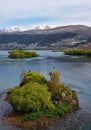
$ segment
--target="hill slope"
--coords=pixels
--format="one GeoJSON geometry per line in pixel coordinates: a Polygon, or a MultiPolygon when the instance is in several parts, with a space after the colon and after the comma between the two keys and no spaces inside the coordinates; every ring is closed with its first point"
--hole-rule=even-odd
{"type": "Polygon", "coordinates": [[[86,43],[91,42],[91,27],[86,26],[82,25],[68,25],[70,26],[65,26],[53,28],[51,28],[43,30],[31,30],[19,32],[4,32],[6,33],[2,32],[0,34],[0,44],[13,43],[24,44],[26,45],[30,44],[34,44],[38,46],[47,46],[47,47],[55,45],[54,46],[58,45],[57,46],[65,45],[69,44],[67,45],[71,45],[75,44],[74,45],[82,43],[86,43]]]}

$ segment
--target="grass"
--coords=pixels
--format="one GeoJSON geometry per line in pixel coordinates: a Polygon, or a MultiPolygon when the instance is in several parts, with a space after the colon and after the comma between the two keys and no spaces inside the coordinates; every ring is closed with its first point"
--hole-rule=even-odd
{"type": "Polygon", "coordinates": [[[26,115],[23,120],[25,122],[31,120],[35,120],[39,118],[44,115],[44,112],[38,112],[34,113],[31,113],[26,115]]]}
{"type": "Polygon", "coordinates": [[[68,50],[64,50],[64,54],[69,55],[82,55],[91,56],[91,50],[89,49],[66,49],[68,50]]]}
{"type": "Polygon", "coordinates": [[[45,112],[41,111],[41,112],[32,113],[25,115],[24,119],[22,120],[26,122],[27,121],[31,120],[35,120],[42,117],[43,116],[47,116],[49,118],[62,117],[67,113],[70,111],[71,107],[71,106],[72,105],[68,104],[64,106],[60,105],[55,108],[56,109],[46,110],[45,112]]]}

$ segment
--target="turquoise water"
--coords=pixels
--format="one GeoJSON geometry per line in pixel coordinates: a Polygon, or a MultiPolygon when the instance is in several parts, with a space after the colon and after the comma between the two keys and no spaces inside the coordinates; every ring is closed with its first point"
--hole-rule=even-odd
{"type": "MultiPolygon", "coordinates": [[[[19,84],[21,80],[20,76],[23,70],[27,71],[31,70],[32,71],[38,71],[45,75],[47,78],[48,80],[49,78],[48,72],[53,68],[51,67],[55,65],[57,69],[61,74],[61,80],[65,85],[69,85],[70,87],[78,92],[80,107],[82,109],[75,113],[73,113],[73,115],[57,126],[58,128],[58,130],[61,130],[61,128],[67,130],[72,130],[70,129],[79,130],[91,130],[91,59],[86,57],[70,56],[66,56],[61,52],[53,52],[49,50],[47,51],[36,51],[39,53],[40,57],[38,57],[30,59],[17,59],[19,60],[13,59],[9,59],[8,56],[8,52],[6,51],[0,51],[0,94],[1,92],[0,101],[0,109],[2,112],[0,113],[4,113],[10,106],[7,107],[7,105],[3,100],[3,96],[5,95],[5,91],[19,84]],[[2,104],[4,104],[4,107],[2,111],[2,108],[2,104]],[[72,120],[74,120],[73,122],[73,126],[72,124],[72,120]],[[76,122],[77,124],[75,128],[75,126],[76,122]]],[[[11,127],[11,125],[3,124],[1,120],[0,121],[0,130],[22,130],[20,128],[11,127]]],[[[53,130],[57,128],[53,127],[51,127],[49,128],[53,130]]],[[[2,118],[3,115],[1,114],[0,118],[2,118]]],[[[25,130],[26,129],[22,129],[23,130],[25,130]]]]}

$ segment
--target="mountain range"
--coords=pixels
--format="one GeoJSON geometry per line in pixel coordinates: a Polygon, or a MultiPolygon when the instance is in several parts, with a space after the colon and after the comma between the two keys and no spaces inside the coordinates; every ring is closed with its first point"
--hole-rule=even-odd
{"type": "MultiPolygon", "coordinates": [[[[0,45],[6,44],[16,43],[20,45],[21,44],[27,46],[25,45],[29,46],[30,45],[34,46],[36,45],[38,47],[68,47],[66,46],[70,47],[75,46],[75,47],[80,46],[78,47],[83,46],[81,47],[89,45],[91,42],[91,27],[86,26],[82,25],[72,25],[59,27],[51,28],[49,26],[45,25],[46,26],[41,26],[34,28],[36,29],[31,30],[27,30],[23,31],[18,28],[16,28],[9,30],[0,30],[0,45]]],[[[15,44],[11,44],[13,45],[15,44]]]]}
{"type": "MultiPolygon", "coordinates": [[[[20,32],[29,30],[28,28],[28,26],[26,29],[26,27],[12,26],[13,27],[1,29],[0,32],[1,33],[5,33],[16,32],[20,32]]],[[[48,25],[44,24],[45,25],[40,25],[32,29],[29,29],[32,30],[43,30],[50,29],[50,27],[48,25]]],[[[29,28],[30,28],[30,27],[29,26],[29,28]]]]}

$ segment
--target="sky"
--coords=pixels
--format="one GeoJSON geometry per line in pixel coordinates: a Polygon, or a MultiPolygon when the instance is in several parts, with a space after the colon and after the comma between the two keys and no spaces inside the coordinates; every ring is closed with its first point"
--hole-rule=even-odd
{"type": "Polygon", "coordinates": [[[58,26],[75,25],[79,24],[84,25],[91,26],[91,0],[0,0],[0,29],[7,28],[14,26],[19,26],[23,28],[32,28],[40,25],[44,25],[44,24],[48,25],[52,27],[58,26]]]}

